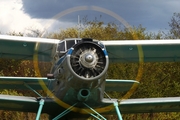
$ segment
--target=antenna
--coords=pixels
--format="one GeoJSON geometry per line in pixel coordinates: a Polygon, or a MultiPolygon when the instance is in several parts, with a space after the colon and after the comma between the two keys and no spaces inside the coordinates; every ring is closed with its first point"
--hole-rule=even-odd
{"type": "Polygon", "coordinates": [[[80,16],[78,14],[78,38],[80,38],[81,31],[80,20],[80,16]]]}

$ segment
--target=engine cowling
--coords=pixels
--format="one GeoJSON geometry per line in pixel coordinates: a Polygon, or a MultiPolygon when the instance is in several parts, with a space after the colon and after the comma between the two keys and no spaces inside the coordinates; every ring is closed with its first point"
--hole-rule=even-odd
{"type": "Polygon", "coordinates": [[[107,68],[108,70],[109,61],[107,53],[105,47],[98,41],[88,41],[80,40],[67,51],[65,55],[58,60],[56,64],[59,65],[56,69],[57,73],[53,73],[57,75],[56,77],[57,81],[55,81],[56,86],[53,90],[54,92],[59,98],[69,100],[69,103],[71,103],[73,99],[80,101],[86,101],[90,99],[94,99],[95,101],[99,100],[100,101],[103,97],[105,80],[106,76],[107,68]],[[95,100],[92,96],[94,97],[95,95],[95,100]]]}
{"type": "Polygon", "coordinates": [[[107,53],[105,49],[106,48],[104,48],[96,42],[90,41],[84,41],[77,44],[70,49],[72,50],[69,50],[68,62],[69,68],[70,66],[70,71],[79,79],[93,80],[98,79],[104,75],[106,74],[109,62],[107,53]]]}

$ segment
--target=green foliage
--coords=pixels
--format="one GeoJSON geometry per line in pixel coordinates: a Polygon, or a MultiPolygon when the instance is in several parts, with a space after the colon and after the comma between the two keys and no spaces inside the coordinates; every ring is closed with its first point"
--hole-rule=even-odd
{"type": "Polygon", "coordinates": [[[1,64],[0,71],[4,72],[3,73],[3,75],[8,76],[16,76],[18,69],[17,71],[17,66],[22,62],[18,60],[8,59],[2,59],[1,57],[0,62],[0,66],[1,64]]]}
{"type": "Polygon", "coordinates": [[[170,113],[148,113],[134,114],[127,114],[123,115],[123,120],[179,120],[180,117],[178,112],[172,112],[170,113]]]}
{"type": "Polygon", "coordinates": [[[56,34],[51,34],[50,36],[56,39],[60,39],[71,38],[77,38],[78,36],[78,32],[76,28],[69,28],[65,30],[61,30],[60,33],[56,34]]]}
{"type": "Polygon", "coordinates": [[[0,72],[0,76],[4,76],[3,71],[2,69],[0,72]]]}
{"type": "Polygon", "coordinates": [[[136,92],[134,93],[132,97],[134,98],[138,98],[155,97],[171,97],[178,96],[180,95],[179,92],[178,88],[180,87],[178,78],[180,73],[179,70],[180,69],[179,67],[180,63],[172,62],[172,63],[167,62],[165,63],[144,63],[143,75],[141,81],[140,81],[141,83],[138,88],[136,92]]]}
{"type": "Polygon", "coordinates": [[[16,36],[23,36],[24,34],[20,32],[18,33],[14,31],[12,32],[7,33],[7,35],[16,36]]]}
{"type": "MultiPolygon", "coordinates": [[[[0,66],[1,64],[0,71],[0,75],[3,76],[25,76],[32,77],[36,75],[36,73],[33,66],[33,61],[29,61],[29,60],[22,61],[10,59],[0,59],[0,66]]],[[[11,111],[7,111],[1,110],[0,113],[0,118],[2,118],[4,120],[21,120],[23,119],[34,120],[36,115],[35,113],[27,113],[11,111]]],[[[4,89],[6,90],[1,90],[0,93],[1,94],[15,95],[20,96],[33,96],[37,97],[37,95],[31,91],[30,90],[26,91],[22,90],[10,90],[4,89]]],[[[40,69],[43,76],[46,76],[50,69],[50,64],[46,63],[40,63],[39,65],[39,69],[40,69]]],[[[44,114],[40,116],[42,117],[41,118],[45,120],[48,120],[48,115],[44,114]]],[[[45,95],[46,94],[42,91],[38,91],[43,95],[45,95]]]]}
{"type": "MultiPolygon", "coordinates": [[[[121,27],[121,25],[118,25],[114,23],[109,23],[106,25],[105,26],[104,22],[95,20],[96,21],[88,21],[84,20],[83,24],[81,25],[81,29],[78,29],[78,27],[75,27],[69,28],[65,30],[61,30],[60,32],[56,33],[52,33],[50,36],[53,38],[58,39],[73,38],[77,38],[78,36],[78,30],[80,33],[80,37],[83,38],[91,38],[101,40],[128,40],[145,39],[150,39],[150,35],[146,32],[145,31],[146,29],[142,27],[142,25],[137,26],[139,27],[125,28],[121,27]]],[[[152,34],[151,36],[153,36],[152,34]]]]}
{"type": "Polygon", "coordinates": [[[180,39],[180,13],[174,13],[171,19],[171,22],[169,22],[170,30],[169,29],[170,34],[169,32],[169,37],[172,39],[180,39]]]}
{"type": "Polygon", "coordinates": [[[130,79],[135,79],[137,74],[138,68],[138,66],[139,68],[138,63],[114,63],[109,65],[108,74],[108,78],[115,79],[128,79],[132,80],[130,79]]]}
{"type": "Polygon", "coordinates": [[[164,36],[162,36],[166,39],[180,39],[180,13],[174,13],[172,16],[170,23],[169,21],[168,24],[170,28],[168,31],[169,32],[163,32],[162,30],[162,32],[164,36]]]}

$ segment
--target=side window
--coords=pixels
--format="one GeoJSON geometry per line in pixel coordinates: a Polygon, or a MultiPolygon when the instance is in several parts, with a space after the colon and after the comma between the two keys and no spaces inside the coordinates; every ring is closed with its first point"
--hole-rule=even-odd
{"type": "Polygon", "coordinates": [[[64,41],[58,44],[58,48],[57,51],[60,52],[65,52],[65,42],[64,41]]]}
{"type": "Polygon", "coordinates": [[[82,40],[76,40],[77,43],[82,42],[82,40]]]}
{"type": "Polygon", "coordinates": [[[75,40],[68,40],[67,42],[66,40],[67,50],[71,48],[75,43],[75,40]]]}

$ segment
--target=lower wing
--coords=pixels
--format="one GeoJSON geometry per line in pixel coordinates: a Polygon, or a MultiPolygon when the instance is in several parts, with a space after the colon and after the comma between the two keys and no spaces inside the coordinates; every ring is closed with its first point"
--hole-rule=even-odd
{"type": "MultiPolygon", "coordinates": [[[[133,99],[128,99],[119,101],[119,110],[120,108],[121,113],[148,113],[165,112],[179,112],[180,108],[180,97],[166,97],[164,98],[149,98],[133,99]]],[[[117,99],[105,99],[104,98],[103,103],[106,103],[113,104],[113,103],[118,101],[117,99]]],[[[114,112],[112,111],[108,112],[111,114],[114,112]]]]}
{"type": "MultiPolygon", "coordinates": [[[[155,98],[151,98],[125,99],[111,99],[110,97],[108,98],[104,98],[102,101],[103,104],[113,104],[116,102],[120,103],[118,105],[121,112],[122,113],[145,113],[162,112],[179,112],[180,110],[180,97],[173,97],[155,98]]],[[[138,82],[134,80],[117,80],[107,79],[106,82],[105,87],[105,91],[118,91],[116,92],[129,91],[132,87],[132,86],[136,84],[138,85],[138,82]]],[[[113,112],[115,113],[114,109],[113,111],[108,112],[108,114],[113,114],[113,112]]]]}
{"type": "Polygon", "coordinates": [[[42,112],[43,113],[53,114],[53,111],[56,109],[58,109],[58,111],[64,110],[65,109],[60,106],[50,98],[44,98],[38,99],[40,98],[31,97],[21,96],[5,95],[0,95],[0,109],[2,110],[19,111],[26,112],[30,112],[37,113],[41,103],[41,99],[42,99],[44,100],[42,112]]]}
{"type": "MultiPolygon", "coordinates": [[[[165,112],[178,112],[180,109],[180,97],[168,97],[164,98],[153,98],[135,99],[131,99],[121,100],[119,103],[119,108],[122,114],[130,113],[146,113],[165,112]]],[[[38,110],[40,102],[41,99],[40,99],[33,97],[18,96],[6,95],[0,95],[0,108],[3,110],[21,111],[26,112],[32,112],[36,113],[38,110]]],[[[65,110],[65,109],[58,105],[53,99],[49,98],[44,98],[44,104],[42,112],[44,113],[53,114],[52,112],[56,109],[59,111],[61,111],[65,110]]],[[[109,105],[115,103],[113,102],[117,102],[117,99],[103,99],[102,104],[105,105],[105,104],[109,105]]],[[[113,110],[106,113],[104,114],[115,114],[115,110],[113,110]]]]}

